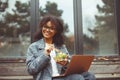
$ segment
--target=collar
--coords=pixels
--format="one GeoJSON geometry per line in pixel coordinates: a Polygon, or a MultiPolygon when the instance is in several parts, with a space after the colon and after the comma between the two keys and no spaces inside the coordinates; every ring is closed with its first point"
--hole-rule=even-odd
{"type": "MultiPolygon", "coordinates": [[[[43,38],[37,41],[38,47],[38,49],[44,49],[45,47],[45,42],[43,38]]],[[[55,43],[54,46],[56,47],[55,43]]]]}
{"type": "Polygon", "coordinates": [[[45,47],[45,42],[43,38],[41,39],[37,42],[38,46],[38,49],[44,49],[45,47]]]}

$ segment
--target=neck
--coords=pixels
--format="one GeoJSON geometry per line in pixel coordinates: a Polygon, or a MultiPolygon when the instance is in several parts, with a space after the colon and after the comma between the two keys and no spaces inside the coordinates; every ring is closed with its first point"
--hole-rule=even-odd
{"type": "Polygon", "coordinates": [[[50,44],[52,44],[52,39],[44,38],[45,42],[45,43],[50,44]]]}

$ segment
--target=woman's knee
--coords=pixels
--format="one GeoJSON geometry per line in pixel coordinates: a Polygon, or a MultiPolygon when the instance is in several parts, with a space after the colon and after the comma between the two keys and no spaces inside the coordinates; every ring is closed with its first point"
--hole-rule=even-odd
{"type": "Polygon", "coordinates": [[[67,76],[67,80],[85,80],[83,76],[79,74],[74,74],[67,76]]]}
{"type": "Polygon", "coordinates": [[[85,72],[80,75],[84,75],[82,76],[87,80],[96,80],[94,73],[86,72],[85,72]]]}

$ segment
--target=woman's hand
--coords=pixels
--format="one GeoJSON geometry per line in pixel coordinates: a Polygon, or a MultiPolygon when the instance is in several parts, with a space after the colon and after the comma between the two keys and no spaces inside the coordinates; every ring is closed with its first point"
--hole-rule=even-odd
{"type": "Polygon", "coordinates": [[[67,64],[68,62],[68,60],[67,59],[63,59],[65,60],[57,61],[57,63],[63,66],[67,64]]]}
{"type": "Polygon", "coordinates": [[[49,56],[51,51],[53,50],[54,46],[53,44],[46,44],[45,50],[45,54],[49,56]]]}
{"type": "Polygon", "coordinates": [[[54,60],[57,61],[55,62],[63,66],[67,64],[68,62],[68,55],[67,54],[60,51],[56,51],[57,53],[55,57],[54,56],[54,60]]]}

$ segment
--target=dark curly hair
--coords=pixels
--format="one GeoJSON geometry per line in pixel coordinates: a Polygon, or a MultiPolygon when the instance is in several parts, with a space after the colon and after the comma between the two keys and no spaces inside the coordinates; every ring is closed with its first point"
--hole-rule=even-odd
{"type": "Polygon", "coordinates": [[[35,34],[34,39],[34,41],[36,41],[43,38],[42,29],[45,24],[49,21],[53,22],[51,23],[55,25],[56,29],[56,33],[53,37],[53,42],[56,46],[60,46],[64,44],[64,38],[62,37],[64,37],[63,33],[64,29],[63,22],[60,18],[52,15],[46,15],[48,16],[44,16],[40,21],[38,30],[35,34]]]}

